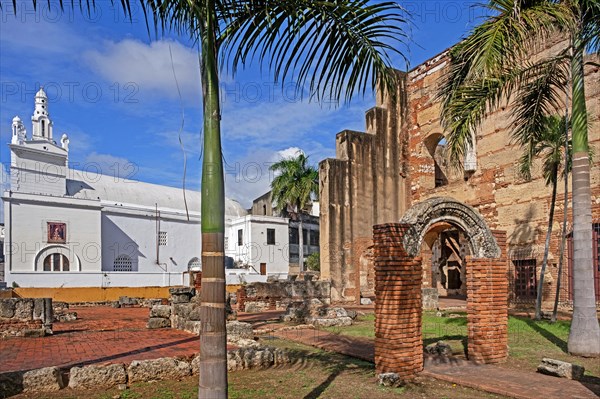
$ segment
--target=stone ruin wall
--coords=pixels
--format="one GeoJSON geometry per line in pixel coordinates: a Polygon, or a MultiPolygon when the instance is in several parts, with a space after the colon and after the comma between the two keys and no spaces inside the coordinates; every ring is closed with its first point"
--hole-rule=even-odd
{"type": "MultiPolygon", "coordinates": [[[[372,225],[399,219],[405,210],[408,199],[405,181],[407,152],[406,135],[402,133],[406,119],[404,102],[400,101],[399,105],[389,99],[378,96],[376,106],[366,112],[366,132],[344,131],[336,135],[336,158],[323,160],[320,165],[320,215],[321,279],[331,280],[331,301],[358,301],[361,297],[374,297],[374,283],[372,225]]],[[[399,72],[400,76],[399,98],[403,99],[404,87],[404,74],[399,72]]]]}
{"type": "Polygon", "coordinates": [[[268,283],[260,283],[260,282],[243,285],[236,293],[236,303],[238,311],[251,313],[269,310],[286,310],[290,304],[296,302],[309,301],[316,298],[324,304],[330,304],[330,284],[326,281],[287,281],[276,281],[268,283]]]}
{"type": "Polygon", "coordinates": [[[40,337],[48,334],[52,334],[52,325],[54,318],[52,300],[51,298],[9,298],[7,299],[0,299],[0,338],[11,336],[40,337]]]}
{"type": "MultiPolygon", "coordinates": [[[[360,285],[360,295],[372,297],[374,288],[371,229],[374,224],[398,221],[411,204],[433,197],[450,197],[475,207],[483,216],[491,229],[505,230],[508,235],[508,256],[510,260],[535,259],[539,275],[542,261],[552,189],[545,186],[538,163],[533,171],[533,179],[527,183],[518,177],[516,164],[521,153],[519,146],[510,144],[510,106],[503,106],[486,118],[477,135],[477,170],[465,180],[465,174],[441,164],[448,179],[448,185],[435,188],[435,164],[429,148],[444,132],[440,123],[440,102],[435,99],[437,88],[447,71],[448,57],[446,51],[402,75],[399,91],[399,106],[395,106],[389,99],[378,98],[377,105],[366,113],[367,125],[366,133],[343,131],[336,136],[336,158],[322,161],[320,167],[321,225],[321,278],[332,281],[332,300],[356,301],[360,285]]],[[[600,91],[600,72],[597,66],[586,66],[586,94],[590,125],[589,140],[595,154],[591,175],[593,222],[600,222],[600,91]]],[[[548,305],[554,298],[563,211],[562,199],[564,183],[559,181],[548,269],[545,279],[544,301],[548,305]]],[[[431,249],[423,245],[424,287],[431,283],[431,249]]],[[[568,300],[567,264],[565,259],[561,299],[568,300]]],[[[509,263],[510,296],[513,301],[514,263],[509,263]]],[[[540,53],[557,51],[562,44],[554,43],[540,53]]],[[[434,149],[434,156],[439,159],[439,152],[434,149]]]]}

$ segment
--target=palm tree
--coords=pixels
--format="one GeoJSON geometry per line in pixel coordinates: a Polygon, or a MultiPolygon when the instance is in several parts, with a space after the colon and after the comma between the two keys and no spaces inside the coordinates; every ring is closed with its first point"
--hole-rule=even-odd
{"type": "MultiPolygon", "coordinates": [[[[201,71],[204,131],[201,200],[202,258],[203,269],[201,298],[200,379],[199,398],[227,398],[224,247],[224,187],[220,123],[221,117],[219,91],[219,66],[229,65],[233,72],[255,60],[267,66],[278,82],[293,81],[300,94],[306,87],[311,98],[349,101],[353,95],[378,85],[392,96],[396,93],[397,75],[391,67],[391,54],[402,55],[399,49],[406,36],[401,25],[405,24],[404,10],[394,1],[343,0],[329,1],[305,0],[141,0],[146,19],[153,21],[155,29],[170,30],[188,34],[201,45],[201,71]]],[[[131,15],[130,0],[120,0],[125,15],[131,15]]],[[[80,5],[87,4],[88,9],[95,6],[95,0],[79,0],[80,5]]],[[[13,0],[15,11],[17,1],[13,0]]]]}
{"type": "Polygon", "coordinates": [[[466,146],[472,144],[472,135],[490,110],[496,109],[504,99],[514,98],[513,119],[514,135],[527,137],[543,130],[547,116],[557,113],[564,105],[560,97],[565,86],[571,90],[571,110],[573,175],[572,184],[574,239],[574,265],[573,270],[574,292],[573,314],[568,343],[569,353],[591,357],[600,355],[600,331],[596,311],[593,276],[591,200],[587,112],[584,88],[584,52],[597,53],[600,49],[600,0],[490,0],[486,6],[492,15],[473,30],[467,38],[451,50],[451,68],[439,93],[443,101],[442,123],[449,132],[448,145],[451,160],[460,164],[464,155],[466,146]],[[564,37],[566,42],[563,50],[553,54],[546,54],[537,59],[531,59],[531,49],[539,48],[553,37],[564,37]]]}
{"type": "Polygon", "coordinates": [[[559,170],[563,164],[564,152],[566,136],[565,126],[568,122],[563,118],[556,116],[552,116],[547,118],[545,122],[546,128],[533,136],[528,137],[528,142],[520,144],[526,148],[520,160],[520,175],[527,180],[531,180],[531,169],[536,158],[542,156],[542,173],[547,186],[552,185],[552,192],[547,231],[546,236],[544,254],[537,290],[537,295],[535,309],[535,320],[541,320],[541,309],[544,279],[548,260],[550,241],[552,233],[556,199],[559,170]]]}
{"type": "Polygon", "coordinates": [[[319,177],[318,170],[307,163],[309,157],[300,151],[296,157],[289,157],[281,160],[270,167],[277,175],[273,180],[271,184],[272,190],[272,198],[276,205],[276,210],[286,212],[291,209],[291,212],[298,221],[299,249],[299,265],[300,271],[304,271],[303,232],[302,213],[308,204],[318,196],[318,191],[319,187],[318,182],[319,177]]]}

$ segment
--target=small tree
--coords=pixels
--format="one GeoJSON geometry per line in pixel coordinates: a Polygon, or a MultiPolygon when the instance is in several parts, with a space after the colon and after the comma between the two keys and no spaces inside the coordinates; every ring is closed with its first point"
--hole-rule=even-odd
{"type": "Polygon", "coordinates": [[[320,270],[320,255],[317,251],[308,256],[306,263],[307,265],[307,269],[311,271],[314,271],[319,272],[320,270]]]}
{"type": "Polygon", "coordinates": [[[272,190],[272,198],[278,211],[289,214],[298,221],[299,251],[299,265],[300,271],[304,271],[303,238],[303,231],[302,214],[307,205],[318,196],[318,172],[316,168],[308,164],[308,157],[303,153],[299,152],[297,156],[286,158],[270,166],[270,170],[274,171],[277,175],[273,180],[271,184],[272,190]]]}
{"type": "Polygon", "coordinates": [[[520,144],[526,148],[520,160],[520,174],[527,180],[531,180],[531,168],[536,158],[542,157],[542,173],[547,186],[552,185],[552,191],[545,245],[544,254],[540,275],[538,282],[535,310],[535,319],[541,319],[541,310],[544,280],[547,267],[550,243],[553,227],[553,222],[555,209],[559,169],[565,166],[563,162],[566,141],[565,118],[561,118],[557,116],[551,116],[546,118],[544,123],[545,127],[538,132],[532,131],[527,131],[529,134],[525,136],[516,135],[520,144]]]}

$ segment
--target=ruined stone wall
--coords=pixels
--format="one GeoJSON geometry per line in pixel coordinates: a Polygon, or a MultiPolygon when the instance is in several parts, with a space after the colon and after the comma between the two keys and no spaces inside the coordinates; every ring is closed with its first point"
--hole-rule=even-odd
{"type": "Polygon", "coordinates": [[[238,310],[250,313],[259,312],[267,310],[286,310],[289,304],[294,302],[317,299],[326,304],[330,304],[330,283],[326,281],[302,281],[304,280],[291,281],[287,280],[283,281],[280,280],[267,283],[251,283],[240,287],[236,294],[237,306],[238,310]]]}
{"type": "MultiPolygon", "coordinates": [[[[410,157],[408,174],[411,202],[416,203],[432,197],[451,197],[474,207],[482,214],[490,228],[502,230],[507,232],[511,300],[515,301],[514,290],[515,266],[513,261],[535,259],[537,268],[538,280],[543,258],[551,196],[551,187],[547,187],[541,173],[541,161],[536,163],[531,181],[526,181],[518,176],[518,161],[522,151],[518,145],[511,143],[510,135],[512,127],[511,108],[510,100],[486,118],[477,133],[477,169],[472,175],[452,168],[446,169],[449,184],[435,188],[434,160],[428,147],[432,139],[445,134],[440,122],[441,103],[435,99],[438,86],[446,73],[448,61],[447,54],[441,54],[416,68],[407,75],[409,122],[408,136],[410,157]]],[[[591,173],[592,202],[594,222],[600,222],[600,132],[600,76],[599,67],[586,67],[586,95],[590,126],[589,139],[595,155],[591,173]]],[[[544,303],[550,307],[554,300],[563,213],[564,180],[559,183],[548,266],[544,284],[544,303]]],[[[562,43],[554,43],[539,54],[556,53],[561,47],[562,43]]],[[[567,300],[568,280],[564,278],[562,284],[562,299],[567,300]]],[[[423,262],[426,273],[430,273],[430,263],[423,262]]],[[[567,265],[565,260],[564,268],[566,277],[567,265]]]]}
{"type": "MultiPolygon", "coordinates": [[[[509,284],[514,280],[514,260],[535,259],[538,273],[542,262],[552,188],[545,186],[539,161],[534,167],[532,181],[525,181],[519,177],[517,163],[522,151],[509,140],[512,124],[510,101],[504,104],[485,119],[476,136],[477,169],[468,175],[440,160],[439,140],[446,134],[440,123],[440,103],[436,98],[439,85],[447,72],[448,64],[447,53],[442,53],[403,75],[395,105],[388,99],[378,99],[377,106],[367,112],[367,133],[344,131],[336,136],[336,159],[327,159],[320,163],[321,197],[321,258],[322,278],[332,280],[332,300],[356,300],[359,293],[363,296],[373,296],[373,269],[371,228],[374,224],[398,221],[411,205],[432,197],[450,197],[475,207],[481,214],[490,228],[508,231],[509,284]],[[448,183],[437,187],[434,157],[448,183]]],[[[595,155],[591,173],[593,220],[600,223],[600,112],[600,72],[597,66],[586,66],[586,94],[590,128],[589,139],[595,155]]],[[[564,183],[559,181],[548,272],[545,278],[544,301],[547,306],[554,300],[563,211],[562,197],[564,183]]],[[[424,282],[431,283],[431,250],[426,248],[423,255],[424,282]]],[[[562,300],[568,299],[567,265],[565,261],[562,300]]],[[[563,45],[555,43],[539,53],[557,52],[563,45]]],[[[511,300],[516,300],[511,284],[511,300]]]]}
{"type": "Polygon", "coordinates": [[[366,133],[351,131],[343,131],[336,136],[336,159],[326,159],[320,163],[320,215],[321,279],[331,280],[331,300],[359,301],[361,297],[374,297],[374,280],[372,238],[372,228],[374,224],[398,219],[406,209],[407,195],[405,182],[406,158],[406,136],[402,131],[405,120],[404,74],[400,84],[397,102],[387,98],[378,98],[377,105],[366,113],[366,133]]]}
{"type": "Polygon", "coordinates": [[[0,299],[0,337],[15,336],[38,337],[48,334],[52,334],[52,325],[54,317],[52,302],[52,298],[10,298],[8,299],[0,299]]]}

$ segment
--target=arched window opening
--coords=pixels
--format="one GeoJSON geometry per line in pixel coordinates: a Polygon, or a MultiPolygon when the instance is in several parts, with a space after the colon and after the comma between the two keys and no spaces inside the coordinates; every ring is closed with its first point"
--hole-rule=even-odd
{"type": "Polygon", "coordinates": [[[54,253],[49,255],[44,259],[43,266],[43,271],[70,271],[70,264],[68,259],[65,255],[58,253],[54,253]]]}
{"type": "Polygon", "coordinates": [[[448,184],[447,171],[446,143],[447,144],[445,137],[441,134],[433,134],[425,140],[424,144],[429,154],[433,160],[434,166],[434,188],[444,186],[448,184]]]}
{"type": "Polygon", "coordinates": [[[45,120],[42,119],[41,124],[41,133],[42,137],[45,137],[45,120]]]}
{"type": "Polygon", "coordinates": [[[113,267],[113,271],[120,272],[131,272],[132,270],[132,261],[130,257],[126,255],[120,255],[114,260],[113,267]]]}
{"type": "Polygon", "coordinates": [[[200,270],[201,268],[201,262],[199,258],[197,257],[193,257],[188,263],[188,270],[200,270]]]}

